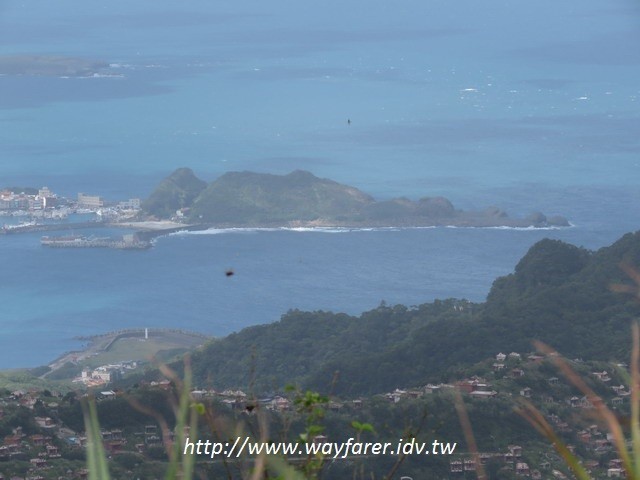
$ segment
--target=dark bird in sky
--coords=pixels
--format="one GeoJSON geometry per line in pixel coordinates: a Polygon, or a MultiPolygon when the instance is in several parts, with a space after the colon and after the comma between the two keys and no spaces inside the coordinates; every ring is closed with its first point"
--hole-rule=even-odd
{"type": "Polygon", "coordinates": [[[231,269],[229,269],[225,271],[225,275],[228,277],[230,277],[234,275],[234,271],[231,269]]]}
{"type": "Polygon", "coordinates": [[[349,118],[347,121],[348,125],[351,125],[351,121],[349,118]]]}

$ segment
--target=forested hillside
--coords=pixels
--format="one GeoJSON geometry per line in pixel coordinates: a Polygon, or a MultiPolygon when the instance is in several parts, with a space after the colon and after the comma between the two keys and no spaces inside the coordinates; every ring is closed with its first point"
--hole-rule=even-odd
{"type": "Polygon", "coordinates": [[[175,214],[177,210],[189,207],[202,191],[206,188],[207,183],[197,178],[191,169],[187,168],[180,168],[175,171],[168,177],[163,180],[147,199],[143,202],[142,207],[145,212],[160,218],[170,217],[175,214]]]}
{"type": "Polygon", "coordinates": [[[459,368],[472,364],[499,352],[532,351],[532,340],[543,341],[572,358],[581,357],[597,360],[627,361],[630,348],[629,331],[631,320],[638,317],[640,308],[631,295],[612,292],[612,284],[632,284],[619,264],[640,265],[640,232],[626,235],[611,246],[592,252],[554,240],[543,240],[534,245],[517,265],[514,273],[496,280],[484,304],[472,304],[463,300],[444,300],[411,308],[403,306],[381,306],[358,317],[328,312],[310,312],[290,311],[274,324],[251,327],[214,342],[193,356],[193,367],[198,382],[217,388],[252,385],[262,391],[276,390],[289,382],[306,387],[348,395],[383,392],[400,386],[420,385],[430,381],[445,380],[459,368]]]}

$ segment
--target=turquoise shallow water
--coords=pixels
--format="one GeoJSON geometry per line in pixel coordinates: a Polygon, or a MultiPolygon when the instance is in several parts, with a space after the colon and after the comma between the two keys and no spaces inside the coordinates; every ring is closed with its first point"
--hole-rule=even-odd
{"type": "Polygon", "coordinates": [[[462,209],[497,205],[518,216],[536,210],[568,216],[576,226],[566,231],[520,231],[439,229],[334,233],[302,232],[251,232],[162,238],[150,252],[41,250],[36,235],[0,238],[0,262],[5,273],[0,295],[0,367],[41,364],[77,344],[72,337],[132,326],[180,326],[213,334],[224,334],[250,324],[273,321],[289,308],[344,310],[355,314],[382,301],[413,304],[451,295],[482,301],[495,277],[509,272],[531,244],[547,235],[596,249],[609,243],[626,231],[637,229],[640,170],[639,112],[640,10],[633,1],[598,0],[555,2],[406,1],[394,6],[359,1],[306,4],[281,0],[270,2],[149,1],[77,2],[62,0],[51,5],[0,1],[0,55],[52,55],[105,63],[94,78],[0,75],[0,184],[43,185],[68,196],[83,191],[117,199],[146,195],[165,174],[185,164],[209,181],[229,169],[284,173],[300,168],[359,187],[377,197],[445,195],[462,209]],[[238,272],[231,280],[220,274],[229,266],[238,272]]]}
{"type": "Polygon", "coordinates": [[[38,235],[10,236],[2,239],[0,250],[5,272],[11,272],[0,294],[2,313],[0,340],[3,350],[3,367],[34,365],[48,361],[63,351],[79,346],[72,337],[126,328],[178,327],[221,336],[249,325],[274,321],[290,308],[342,311],[354,314],[375,307],[382,301],[413,305],[439,298],[460,297],[482,302],[494,278],[510,272],[531,244],[544,237],[552,237],[595,248],[613,240],[627,228],[621,225],[616,230],[597,222],[570,229],[541,231],[486,229],[452,229],[448,228],[335,232],[305,231],[228,231],[161,237],[153,249],[142,252],[106,250],[50,250],[40,247],[38,235]],[[231,267],[236,274],[229,278],[224,273],[231,267]]]}

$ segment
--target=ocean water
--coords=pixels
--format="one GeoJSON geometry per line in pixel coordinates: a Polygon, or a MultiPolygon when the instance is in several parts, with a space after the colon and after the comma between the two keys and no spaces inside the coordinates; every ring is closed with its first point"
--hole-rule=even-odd
{"type": "Polygon", "coordinates": [[[4,274],[0,296],[0,368],[39,365],[80,344],[73,337],[131,327],[181,327],[220,336],[252,324],[274,321],[290,308],[334,310],[356,314],[381,302],[417,304],[437,298],[460,297],[483,301],[495,277],[511,272],[519,259],[536,240],[550,236],[595,249],[605,246],[627,231],[637,230],[640,210],[640,86],[640,9],[634,1],[589,0],[557,2],[407,0],[394,5],[360,1],[311,3],[276,0],[271,2],[139,1],[37,3],[0,0],[0,73],[3,59],[23,55],[98,63],[89,77],[49,74],[0,75],[0,185],[46,186],[68,197],[82,191],[115,200],[144,195],[176,167],[189,166],[206,181],[233,169],[285,174],[297,168],[358,187],[380,199],[445,195],[459,208],[470,209],[496,205],[516,216],[536,211],[567,216],[575,226],[560,230],[453,229],[449,228],[358,231],[221,231],[161,238],[152,250],[143,252],[47,250],[39,246],[39,234],[0,238],[0,265],[4,274]],[[232,267],[237,275],[223,276],[232,267]]]}

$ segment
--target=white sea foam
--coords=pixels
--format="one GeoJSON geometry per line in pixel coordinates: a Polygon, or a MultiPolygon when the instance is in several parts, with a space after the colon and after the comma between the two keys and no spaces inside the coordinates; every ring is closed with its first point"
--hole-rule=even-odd
{"type": "Polygon", "coordinates": [[[557,230],[574,227],[570,222],[570,227],[547,226],[549,227],[535,227],[531,226],[525,227],[495,226],[474,227],[472,226],[426,226],[404,227],[276,227],[244,227],[222,228],[211,228],[204,230],[191,231],[185,230],[172,233],[168,236],[205,235],[238,234],[248,234],[264,232],[324,233],[337,234],[364,232],[393,232],[411,230],[421,230],[445,228],[452,229],[480,229],[503,230],[528,231],[557,230]]]}
{"type": "Polygon", "coordinates": [[[71,78],[87,79],[106,78],[123,78],[126,76],[123,74],[109,74],[99,73],[95,72],[97,73],[92,73],[91,75],[79,76],[59,76],[58,78],[68,79],[71,78]]]}
{"type": "Polygon", "coordinates": [[[570,222],[568,227],[554,226],[538,227],[532,226],[522,227],[500,226],[485,226],[481,227],[465,226],[447,226],[443,228],[460,229],[477,229],[500,230],[527,231],[541,231],[558,230],[562,230],[568,228],[572,228],[576,226],[570,222]]]}
{"type": "Polygon", "coordinates": [[[112,63],[110,63],[109,66],[110,68],[119,69],[134,69],[134,66],[130,64],[112,63]]]}
{"type": "Polygon", "coordinates": [[[278,229],[258,228],[208,228],[210,229],[193,231],[185,230],[180,231],[169,234],[171,236],[199,235],[216,235],[234,233],[255,233],[261,231],[278,231],[278,229]]]}

